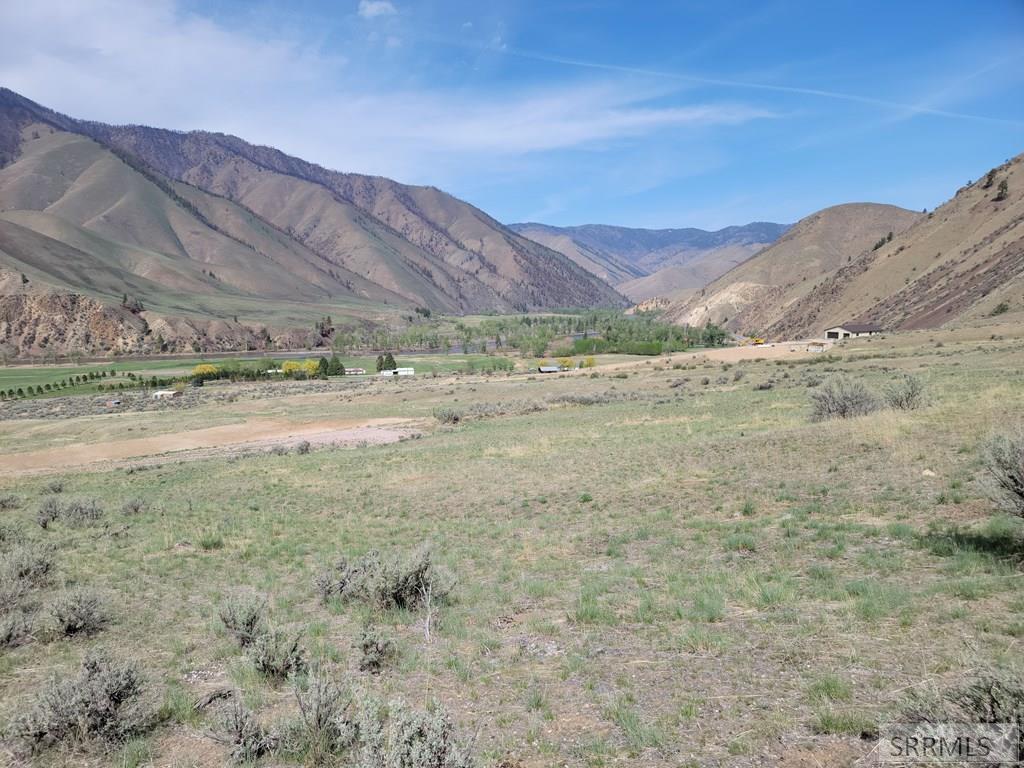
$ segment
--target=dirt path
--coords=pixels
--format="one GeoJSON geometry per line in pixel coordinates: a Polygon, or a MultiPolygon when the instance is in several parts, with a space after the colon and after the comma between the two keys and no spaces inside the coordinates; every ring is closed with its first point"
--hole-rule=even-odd
{"type": "Polygon", "coordinates": [[[209,456],[271,448],[276,446],[291,447],[305,441],[313,445],[337,444],[344,445],[381,444],[399,441],[416,433],[412,420],[399,418],[378,418],[374,419],[329,420],[303,424],[280,419],[251,419],[246,422],[153,436],[96,443],[83,443],[35,451],[0,456],[0,472],[20,474],[42,472],[124,460],[149,459],[192,460],[209,456]]]}
{"type": "MultiPolygon", "coordinates": [[[[666,357],[650,358],[657,364],[667,364],[684,363],[702,359],[719,362],[737,362],[741,360],[768,359],[793,359],[809,357],[816,353],[807,351],[808,341],[795,341],[793,342],[781,342],[757,346],[726,347],[702,349],[689,352],[674,353],[666,357]]],[[[601,371],[635,368],[643,364],[636,361],[620,363],[600,367],[601,371]]],[[[826,345],[826,350],[832,345],[826,345]]]]}

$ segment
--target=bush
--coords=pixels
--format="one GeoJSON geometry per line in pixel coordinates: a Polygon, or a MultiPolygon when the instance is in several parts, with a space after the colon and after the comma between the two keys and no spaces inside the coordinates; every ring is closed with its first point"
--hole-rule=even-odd
{"type": "Polygon", "coordinates": [[[356,768],[474,768],[476,762],[468,745],[458,739],[451,717],[441,709],[425,712],[414,711],[401,702],[394,702],[386,709],[377,702],[367,702],[361,709],[359,720],[359,752],[356,768]]]}
{"type": "Polygon", "coordinates": [[[229,745],[231,759],[237,764],[248,764],[271,752],[276,748],[278,741],[275,736],[263,728],[252,713],[236,700],[228,710],[221,723],[221,731],[214,737],[220,742],[229,745]]]}
{"type": "Polygon", "coordinates": [[[12,610],[0,610],[0,648],[12,648],[23,644],[31,638],[32,630],[32,620],[30,615],[20,608],[16,608],[12,610]]]}
{"type": "Polygon", "coordinates": [[[290,674],[302,672],[306,667],[304,652],[300,645],[301,634],[291,634],[276,628],[269,628],[254,637],[248,648],[248,654],[257,670],[265,676],[280,680],[287,678],[290,674]]]}
{"type": "Polygon", "coordinates": [[[49,550],[35,543],[27,542],[14,547],[0,558],[0,577],[17,581],[22,581],[31,585],[36,585],[42,582],[49,573],[53,565],[49,550]]]}
{"type": "Polygon", "coordinates": [[[65,487],[65,482],[61,479],[56,479],[49,482],[45,488],[49,493],[56,494],[62,493],[65,487]]]}
{"type": "Polygon", "coordinates": [[[879,401],[862,382],[837,376],[826,381],[821,387],[811,394],[812,406],[812,420],[818,421],[836,418],[852,418],[872,413],[879,408],[879,401]]]}
{"type": "Polygon", "coordinates": [[[56,521],[60,517],[62,510],[59,499],[53,496],[44,499],[37,514],[37,521],[41,528],[47,529],[50,523],[56,521]]]}
{"type": "Polygon", "coordinates": [[[90,635],[99,631],[108,620],[101,596],[92,589],[79,589],[59,596],[51,606],[50,613],[58,631],[64,636],[83,635],[90,635]]]}
{"type": "Polygon", "coordinates": [[[20,506],[20,500],[18,496],[9,493],[8,495],[0,496],[0,511],[6,511],[16,509],[20,506]]]}
{"type": "Polygon", "coordinates": [[[351,698],[317,667],[310,675],[305,690],[296,685],[295,692],[298,708],[298,717],[287,724],[281,738],[281,747],[285,753],[310,765],[321,765],[330,764],[330,758],[342,754],[354,743],[357,733],[356,726],[349,714],[351,698]]]}
{"type": "Polygon", "coordinates": [[[16,610],[29,590],[29,585],[23,580],[5,572],[0,574],[0,615],[16,610]]]}
{"type": "Polygon", "coordinates": [[[303,440],[296,445],[295,448],[296,453],[300,455],[305,455],[309,453],[311,449],[311,445],[309,441],[303,440]]]}
{"type": "Polygon", "coordinates": [[[335,595],[345,601],[363,602],[382,610],[394,608],[415,610],[429,601],[447,602],[455,585],[455,580],[448,572],[434,564],[429,546],[422,546],[409,557],[402,559],[396,556],[383,560],[375,550],[351,564],[345,559],[340,560],[333,569],[320,574],[316,580],[317,589],[324,601],[335,595]]]}
{"type": "Polygon", "coordinates": [[[373,674],[379,674],[387,663],[396,655],[396,649],[393,641],[378,630],[371,627],[365,627],[356,646],[361,652],[359,669],[373,674]]]}
{"type": "Polygon", "coordinates": [[[15,723],[14,733],[37,748],[60,743],[73,743],[96,739],[117,744],[145,731],[152,723],[152,710],[144,700],[144,678],[133,664],[119,661],[102,651],[89,651],[76,677],[62,681],[54,680],[48,684],[31,710],[15,723]]]}
{"type": "Polygon", "coordinates": [[[252,644],[256,637],[266,631],[265,623],[266,605],[266,600],[256,595],[233,595],[224,599],[219,608],[219,617],[228,633],[237,641],[240,647],[247,647],[252,644]]]}
{"type": "Polygon", "coordinates": [[[463,416],[459,410],[452,408],[443,407],[434,409],[433,414],[439,423],[453,425],[457,424],[462,420],[463,416]]]}
{"type": "Polygon", "coordinates": [[[137,515],[145,511],[147,507],[145,501],[140,498],[134,498],[126,501],[122,506],[121,511],[124,516],[132,516],[137,515]]]}
{"type": "Polygon", "coordinates": [[[983,463],[986,473],[985,485],[993,499],[1007,512],[1024,517],[1024,427],[1018,427],[1014,433],[993,436],[983,448],[983,463]]]}
{"type": "Polygon", "coordinates": [[[73,526],[80,526],[89,525],[97,521],[103,516],[104,512],[96,500],[79,500],[68,503],[61,511],[60,518],[73,526]]]}
{"type": "Polygon", "coordinates": [[[900,380],[889,385],[886,389],[884,395],[887,405],[892,408],[900,410],[916,410],[925,404],[924,384],[920,378],[910,374],[904,374],[900,380]]]}
{"type": "Polygon", "coordinates": [[[1006,672],[988,672],[965,684],[937,692],[924,692],[912,691],[904,700],[901,707],[900,718],[905,721],[931,723],[942,722],[984,723],[989,724],[1009,723],[1018,727],[1018,751],[1024,755],[1024,681],[1006,672]]]}
{"type": "Polygon", "coordinates": [[[20,528],[4,523],[0,523],[0,551],[4,551],[15,545],[22,543],[26,539],[20,528]]]}

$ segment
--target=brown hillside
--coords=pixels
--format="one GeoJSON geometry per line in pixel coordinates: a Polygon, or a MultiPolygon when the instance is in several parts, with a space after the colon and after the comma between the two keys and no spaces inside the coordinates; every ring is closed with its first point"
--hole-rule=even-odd
{"type": "Polygon", "coordinates": [[[0,89],[0,211],[41,211],[115,243],[149,251],[189,264],[168,276],[167,290],[193,289],[180,281],[180,270],[214,271],[219,282],[212,292],[225,288],[265,300],[279,294],[297,299],[360,301],[425,306],[446,311],[525,310],[567,306],[621,305],[625,302],[613,289],[560,254],[517,235],[477,209],[434,188],[408,186],[380,178],[333,172],[266,147],[256,147],[234,137],[202,132],[182,133],[138,126],[112,126],[80,121],[52,112],[8,90],[0,89]]]}
{"type": "Polygon", "coordinates": [[[1024,155],[1020,155],[957,192],[954,197],[876,251],[871,249],[824,281],[820,287],[789,308],[768,329],[773,336],[817,334],[826,327],[851,320],[871,320],[893,329],[934,328],[954,321],[969,322],[1001,312],[1024,312],[1024,155]],[[1005,200],[998,200],[1000,183],[1006,181],[1009,191],[1005,200]]]}
{"type": "Polygon", "coordinates": [[[723,323],[736,331],[761,331],[777,322],[791,305],[813,291],[823,278],[854,259],[890,232],[900,233],[923,215],[888,205],[861,203],[827,208],[801,220],[775,243],[718,278],[699,293],[670,306],[667,314],[674,322],[696,325],[712,322],[723,323]]]}

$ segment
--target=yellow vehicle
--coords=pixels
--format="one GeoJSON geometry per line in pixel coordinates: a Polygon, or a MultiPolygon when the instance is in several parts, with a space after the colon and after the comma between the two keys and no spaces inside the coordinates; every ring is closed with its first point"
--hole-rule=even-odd
{"type": "Polygon", "coordinates": [[[752,337],[747,343],[754,346],[764,345],[766,343],[766,339],[762,337],[752,337]]]}

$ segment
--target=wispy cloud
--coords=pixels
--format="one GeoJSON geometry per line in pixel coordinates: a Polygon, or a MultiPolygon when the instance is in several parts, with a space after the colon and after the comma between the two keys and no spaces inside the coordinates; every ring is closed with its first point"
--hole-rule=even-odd
{"type": "Polygon", "coordinates": [[[390,0],[360,0],[357,11],[359,16],[368,19],[384,16],[391,16],[397,14],[397,10],[390,0]]]}
{"type": "Polygon", "coordinates": [[[472,48],[510,56],[579,68],[669,80],[696,85],[807,96],[849,102],[890,109],[915,115],[928,115],[956,119],[987,122],[1018,126],[1024,126],[1021,121],[991,116],[974,114],[931,107],[924,103],[905,103],[866,95],[816,88],[703,75],[699,74],[631,66],[562,56],[510,46],[506,44],[478,44],[448,39],[437,41],[455,46],[472,48]]]}

